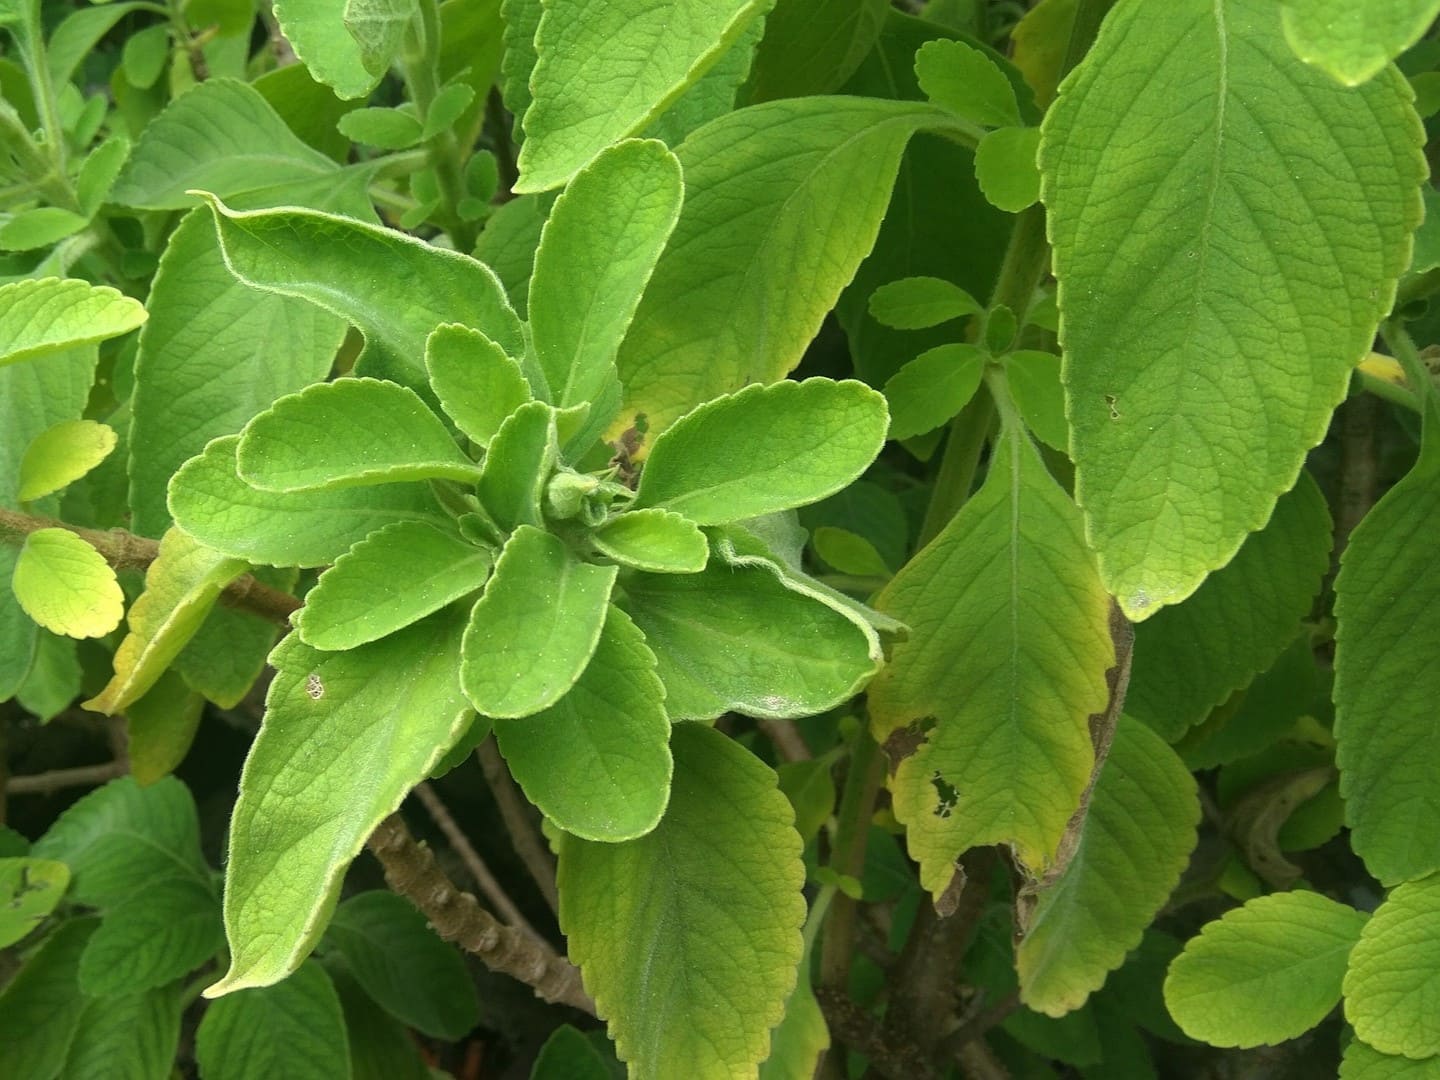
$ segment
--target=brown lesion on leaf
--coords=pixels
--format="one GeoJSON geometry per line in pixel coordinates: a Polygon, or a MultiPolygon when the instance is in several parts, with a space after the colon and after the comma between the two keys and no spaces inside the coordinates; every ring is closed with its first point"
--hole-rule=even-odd
{"type": "Polygon", "coordinates": [[[1109,416],[1112,421],[1118,421],[1122,417],[1117,407],[1118,399],[1115,394],[1105,394],[1104,399],[1109,411],[1109,416]]]}
{"type": "Polygon", "coordinates": [[[935,789],[937,797],[937,804],[933,812],[938,818],[949,818],[958,802],[959,796],[958,788],[946,781],[941,772],[937,768],[932,775],[929,781],[935,789]]]}
{"type": "Polygon", "coordinates": [[[928,733],[936,724],[936,718],[932,716],[920,718],[903,727],[894,730],[886,739],[881,747],[887,758],[889,775],[893,777],[904,760],[914,755],[928,739],[928,733]]]}

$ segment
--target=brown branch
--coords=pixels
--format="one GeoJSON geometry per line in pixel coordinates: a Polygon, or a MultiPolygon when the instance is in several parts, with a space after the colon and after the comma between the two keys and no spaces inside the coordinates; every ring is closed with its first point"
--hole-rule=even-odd
{"type": "Polygon", "coordinates": [[[367,847],[383,865],[386,880],[391,889],[412,902],[440,936],[477,956],[489,969],[507,974],[532,987],[538,997],[549,1002],[568,1005],[595,1016],[595,1005],[583,989],[579,969],[547,946],[516,928],[505,926],[483,909],[473,896],[458,889],[439,866],[431,849],[413,838],[399,815],[390,815],[367,839],[367,847]]]}
{"type": "Polygon", "coordinates": [[[756,724],[772,743],[781,759],[786,762],[797,762],[810,760],[813,756],[792,719],[759,719],[756,724]]]}
{"type": "Polygon", "coordinates": [[[488,785],[495,799],[513,846],[552,911],[558,913],[559,908],[554,857],[531,816],[532,809],[515,785],[492,734],[481,743],[476,751],[488,785]]]}
{"type": "Polygon", "coordinates": [[[29,775],[11,776],[5,784],[6,795],[46,795],[65,788],[98,785],[125,774],[127,770],[123,762],[113,761],[102,764],[64,769],[29,775]]]}
{"type": "Polygon", "coordinates": [[[936,1073],[931,1063],[920,1049],[884,1030],[876,1019],[842,991],[821,986],[814,989],[815,996],[830,1031],[837,1041],[863,1055],[878,1074],[891,1080],[933,1080],[936,1073]]]}
{"type": "Polygon", "coordinates": [[[939,1057],[955,1057],[963,1066],[965,1062],[963,1055],[967,1046],[981,1039],[992,1028],[1000,1024],[1020,1007],[1019,991],[1015,990],[995,1003],[976,1012],[942,1040],[937,1049],[939,1057]]]}

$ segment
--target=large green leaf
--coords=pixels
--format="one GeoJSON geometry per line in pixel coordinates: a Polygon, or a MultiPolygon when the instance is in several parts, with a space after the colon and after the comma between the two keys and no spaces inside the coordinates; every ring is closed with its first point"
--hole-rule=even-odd
{"type": "Polygon", "coordinates": [[[1220,1047],[1247,1047],[1279,1043],[1302,1034],[1320,1022],[1339,1001],[1347,961],[1368,920],[1367,914],[1315,893],[1299,891],[1260,897],[1208,924],[1172,964],[1163,992],[1170,1011],[1187,1035],[1220,1047]]]}
{"type": "Polygon", "coordinates": [[[350,99],[366,97],[379,82],[385,71],[372,71],[366,63],[362,45],[345,23],[347,0],[280,0],[274,7],[274,14],[285,39],[316,80],[330,86],[340,98],[350,99]]]}
{"type": "Polygon", "coordinates": [[[1344,977],[1345,1014],[1359,1038],[1380,1052],[1418,1058],[1440,1055],[1440,1015],[1434,1004],[1440,991],[1440,873],[1396,886],[1360,933],[1344,977]]]}
{"type": "Polygon", "coordinates": [[[79,972],[80,985],[86,994],[105,998],[123,997],[169,984],[213,958],[224,944],[219,899],[209,884],[176,877],[136,891],[128,900],[108,910],[100,927],[91,938],[82,957],[79,972]]]}
{"type": "Polygon", "coordinates": [[[1136,629],[1131,681],[1125,703],[1126,711],[1147,723],[1172,743],[1279,657],[1308,613],[1328,566],[1333,531],[1324,496],[1308,474],[1302,473],[1298,486],[1278,500],[1272,518],[1261,531],[1250,534],[1229,564],[1214,573],[1185,602],[1163,609],[1136,629]]]}
{"type": "Polygon", "coordinates": [[[775,381],[794,368],[842,290],[875,241],[902,152],[915,130],[948,122],[941,111],[926,105],[847,98],[807,98],[773,102],[732,113],[699,129],[676,150],[685,174],[686,200],[666,254],[661,257],[620,352],[618,366],[626,394],[622,428],[644,413],[651,432],[658,432],[695,406],[750,383],[775,381]]]}
{"type": "Polygon", "coordinates": [[[1440,1055],[1418,1060],[1396,1055],[1382,1054],[1355,1037],[1346,1045],[1339,1075],[1340,1080],[1440,1080],[1440,1055]]]}
{"type": "Polygon", "coordinates": [[[317,566],[330,563],[373,530],[398,521],[445,521],[444,516],[428,487],[419,483],[287,493],[263,492],[252,488],[236,475],[235,456],[239,435],[216,439],[177,472],[170,483],[169,508],[179,526],[200,542],[223,553],[255,563],[279,566],[317,566]]]}
{"type": "Polygon", "coordinates": [[[168,1080],[173,1074],[180,1035],[182,1004],[180,988],[174,986],[109,998],[89,1000],[82,1014],[66,1056],[62,1077],[115,1077],[119,1080],[168,1080]]]}
{"type": "Polygon", "coordinates": [[[1056,1017],[1081,1006],[1141,941],[1142,936],[1178,882],[1194,848],[1200,808],[1193,780],[1176,754],[1142,724],[1122,716],[1094,790],[1075,854],[1059,878],[1039,891],[1014,954],[1023,1002],[1031,1008],[1056,1017]]]}
{"type": "Polygon", "coordinates": [[[501,750],[527,797],[556,825],[570,834],[588,840],[610,842],[630,840],[648,833],[660,820],[668,800],[671,780],[670,723],[663,705],[665,689],[656,673],[657,663],[642,634],[623,610],[610,606],[592,660],[566,695],[549,708],[520,720],[496,720],[494,730],[501,750]]]}
{"type": "Polygon", "coordinates": [[[609,1065],[591,1040],[570,1024],[564,1024],[554,1030],[539,1051],[530,1075],[530,1080],[613,1080],[614,1076],[609,1065]]]}
{"type": "Polygon", "coordinates": [[[617,568],[582,563],[557,536],[522,524],[504,547],[481,599],[475,604],[464,638],[461,681],[470,700],[483,716],[523,718],[555,704],[568,693],[589,663],[599,641],[617,568]]]}
{"type": "Polygon", "coordinates": [[[114,571],[99,552],[84,539],[66,528],[39,529],[27,536],[19,554],[11,580],[14,595],[26,613],[42,627],[54,633],[77,638],[103,637],[117,627],[123,615],[124,598],[114,571]]]}
{"type": "Polygon", "coordinates": [[[1390,61],[1418,41],[1440,12],[1440,0],[1367,0],[1359,4],[1343,0],[1283,0],[1283,25],[1286,38],[1301,60],[1317,65],[1345,85],[1354,86],[1373,78],[1390,61]]]}
{"type": "Polygon", "coordinates": [[[431,770],[469,722],[469,709],[456,678],[463,613],[443,612],[374,643],[344,652],[318,652],[291,635],[271,653],[276,675],[267,697],[266,717],[245,764],[231,826],[224,909],[232,960],[225,977],[205,992],[211,997],[278,982],[298,967],[322,933],[335,904],[343,873],[379,822],[398,807],[405,794],[431,770]]]}
{"type": "Polygon", "coordinates": [[[95,286],[83,281],[57,278],[36,279],[0,284],[0,367],[45,356],[58,351],[95,343],[124,334],[140,326],[146,320],[146,311],[139,302],[106,286],[95,286]]]}
{"type": "Polygon", "coordinates": [[[760,101],[837,92],[877,41],[890,8],[886,0],[778,0],[766,19],[763,37],[757,51],[748,88],[752,101],[760,101]]]}
{"type": "Polygon", "coordinates": [[[209,1004],[196,1034],[195,1057],[206,1080],[269,1080],[283,1075],[288,1080],[349,1080],[351,1069],[343,1013],[333,984],[319,963],[308,962],[278,985],[246,990],[209,1004]]]}
{"type": "Polygon", "coordinates": [[[641,131],[721,57],[774,0],[626,0],[621,4],[589,0],[556,0],[545,4],[533,39],[537,60],[528,80],[532,98],[522,117],[526,137],[518,159],[521,174],[515,190],[522,192],[542,191],[562,184],[610,144],[641,131]],[[616,64],[616,56],[629,56],[642,62],[616,64]]]}
{"type": "Polygon", "coordinates": [[[0,948],[6,948],[16,943],[36,929],[53,910],[64,896],[70,882],[70,871],[64,864],[56,861],[26,857],[0,857],[0,948]]]}
{"type": "Polygon", "coordinates": [[[1046,116],[1041,160],[1059,293],[1077,494],[1107,587],[1135,621],[1188,596],[1269,518],[1277,496],[1292,486],[1307,451],[1319,441],[1394,294],[1395,279],[1409,261],[1409,234],[1420,219],[1421,133],[1404,80],[1394,70],[1358,90],[1348,90],[1300,62],[1283,42],[1275,0],[1179,0],[1165,5],[1125,0],[1107,18],[1095,45],[1046,116]]]}
{"type": "Polygon", "coordinates": [[[77,974],[82,952],[99,923],[98,919],[76,919],[67,921],[51,934],[15,977],[0,992],[0,1046],[4,1046],[4,1066],[13,1076],[50,1080],[59,1075],[87,1002],[78,989],[77,974]]]}
{"type": "Polygon", "coordinates": [[[769,1035],[794,985],[802,944],[799,929],[805,915],[800,844],[789,803],[776,787],[774,774],[741,746],[701,724],[679,724],[674,731],[675,774],[670,804],[659,826],[647,836],[621,844],[599,844],[566,836],[560,848],[559,877],[562,928],[591,993],[634,1080],[684,1075],[721,1076],[753,1075],[754,1066],[768,1056],[769,1035]]]}
{"type": "Polygon", "coordinates": [[[1002,436],[983,487],[937,537],[881,592],[876,605],[912,628],[870,688],[870,711],[877,738],[934,719],[917,751],[901,762],[891,782],[896,817],[906,825],[909,851],[921,864],[921,884],[938,897],[950,886],[957,857],[972,846],[1011,843],[1020,862],[1037,876],[1049,866],[1091,775],[1094,757],[1088,719],[1108,706],[1106,672],[1116,661],[1109,629],[1109,601],[1082,536],[1078,510],[1051,477],[1023,432],[1012,425],[1002,436]]]}

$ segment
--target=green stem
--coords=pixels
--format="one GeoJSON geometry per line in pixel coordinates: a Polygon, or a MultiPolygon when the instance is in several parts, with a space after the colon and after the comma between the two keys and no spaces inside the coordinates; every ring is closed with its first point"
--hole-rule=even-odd
{"type": "MultiPolygon", "coordinates": [[[[874,805],[885,776],[885,755],[863,725],[855,736],[833,837],[831,866],[839,874],[859,878],[862,873],[874,805]]],[[[820,966],[820,984],[843,992],[847,984],[855,931],[856,901],[840,892],[834,896],[826,919],[820,966]]]]}
{"type": "Polygon", "coordinates": [[[38,4],[31,4],[30,17],[25,18],[15,33],[17,49],[26,72],[44,137],[44,152],[49,160],[53,179],[57,182],[59,199],[47,192],[47,199],[56,205],[79,212],[80,206],[68,179],[67,148],[55,90],[49,70],[43,39],[38,4]]]}
{"type": "MultiPolygon", "coordinates": [[[[451,132],[445,129],[425,143],[426,160],[434,171],[442,200],[446,228],[457,250],[469,253],[479,236],[475,224],[462,221],[457,207],[464,196],[464,186],[459,157],[460,151],[451,132]]],[[[402,65],[405,80],[422,122],[428,120],[431,108],[440,88],[438,75],[440,35],[441,31],[437,6],[434,0],[421,0],[418,6],[421,20],[421,48],[418,55],[404,58],[402,65]]]]}
{"type": "Polygon", "coordinates": [[[995,416],[994,403],[987,389],[982,388],[951,422],[942,459],[920,534],[917,548],[924,548],[940,533],[968,499],[983,448],[989,437],[995,416]]]}
{"type": "Polygon", "coordinates": [[[1357,385],[1363,390],[1377,397],[1415,412],[1419,412],[1420,406],[1415,394],[1405,388],[1380,377],[1358,370],[1355,375],[1357,385]]]}

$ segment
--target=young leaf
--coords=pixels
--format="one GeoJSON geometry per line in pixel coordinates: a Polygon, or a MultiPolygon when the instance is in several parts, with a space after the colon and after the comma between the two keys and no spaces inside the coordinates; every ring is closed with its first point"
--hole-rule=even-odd
{"type": "Polygon", "coordinates": [[[895,439],[910,438],[932,430],[946,423],[966,405],[979,387],[989,357],[985,351],[974,345],[952,344],[930,349],[905,365],[883,387],[890,410],[889,437],[895,439]]]}
{"type": "Polygon", "coordinates": [[[1105,583],[1134,621],[1185,598],[1270,517],[1277,496],[1292,486],[1306,453],[1321,437],[1393,296],[1421,211],[1422,137],[1403,78],[1393,71],[1357,90],[1346,90],[1296,59],[1279,34],[1280,11],[1272,0],[1178,0],[1164,5],[1133,3],[1118,6],[1046,117],[1041,156],[1065,347],[1065,376],[1079,501],[1105,583]],[[1188,47],[1172,48],[1182,30],[1188,47]]]}
{"type": "Polygon", "coordinates": [[[18,498],[25,502],[36,500],[60,490],[84,476],[104,460],[116,446],[117,438],[115,430],[104,424],[88,420],[72,420],[62,422],[46,430],[28,445],[20,466],[18,498]]]}
{"type": "Polygon", "coordinates": [[[61,350],[95,343],[124,334],[140,326],[146,319],[146,311],[139,302],[108,287],[91,285],[85,281],[43,277],[37,280],[23,280],[0,285],[0,366],[37,358],[61,350]]]}
{"type": "Polygon", "coordinates": [[[657,509],[643,509],[625,512],[613,518],[592,534],[591,541],[600,553],[623,565],[655,573],[695,573],[704,569],[709,559],[709,544],[703,532],[690,519],[672,511],[657,509]]]}
{"type": "Polygon", "coordinates": [[[371,644],[343,652],[318,652],[291,635],[270,656],[277,673],[266,699],[266,717],[246,761],[231,826],[223,913],[232,954],[230,971],[205,993],[210,997],[277,983],[297,968],[319,938],[332,911],[344,872],[379,822],[396,809],[407,792],[430,771],[469,723],[469,709],[456,678],[462,615],[445,611],[371,644]]]}
{"type": "Polygon", "coordinates": [[[1007,386],[1014,404],[1029,430],[1036,438],[1062,453],[1068,453],[1069,431],[1064,412],[1064,394],[1061,379],[1061,358],[1051,353],[1032,350],[1019,350],[1003,357],[1007,386]]]}
{"type": "Polygon", "coordinates": [[[1022,1000],[1029,1008],[1057,1017],[1083,1004],[1137,945],[1181,877],[1195,843],[1200,810],[1194,782],[1174,752],[1142,724],[1122,716],[1095,787],[1077,850],[1061,877],[1039,892],[1014,954],[1022,1000]]]}
{"type": "Polygon", "coordinates": [[[242,991],[209,1005],[196,1033],[195,1056],[206,1080],[265,1080],[282,1075],[289,1080],[332,1080],[349,1077],[351,1068],[344,1019],[334,986],[321,964],[306,961],[292,976],[277,985],[242,991]]]}
{"type": "Polygon", "coordinates": [[[893,576],[893,570],[888,566],[870,541],[854,533],[830,526],[820,526],[814,530],[810,540],[815,552],[826,564],[843,574],[884,579],[893,576]]]}
{"type": "Polygon", "coordinates": [[[372,378],[341,378],[283,398],[255,418],[243,429],[236,451],[237,473],[248,484],[263,491],[286,492],[314,491],[432,479],[474,483],[479,468],[464,455],[442,423],[412,389],[372,378]]]}
{"type": "Polygon", "coordinates": [[[965,119],[987,127],[1000,128],[1019,125],[1021,121],[1014,88],[1005,74],[984,52],[962,41],[933,41],[925,44],[916,54],[915,67],[920,86],[930,100],[965,119]]]}
{"type": "Polygon", "coordinates": [[[26,937],[42,923],[64,896],[70,881],[70,870],[62,863],[51,860],[22,857],[0,857],[0,948],[7,948],[26,937]]]}
{"type": "Polygon", "coordinates": [[[557,536],[522,524],[506,544],[483,595],[472,611],[462,647],[461,680],[467,696],[481,714],[497,718],[521,718],[548,708],[566,695],[589,664],[600,637],[617,568],[581,563],[557,536]]]}
{"type": "Polygon", "coordinates": [[[519,364],[480,331],[456,324],[439,326],[426,340],[425,363],[431,387],[444,410],[467,437],[482,447],[487,447],[507,417],[533,396],[519,364]]]}
{"type": "Polygon", "coordinates": [[[517,192],[537,192],[561,185],[612,143],[642,131],[729,49],[748,26],[771,6],[771,0],[629,0],[622,4],[598,3],[594,0],[558,0],[545,6],[533,39],[537,59],[528,81],[533,98],[522,118],[526,138],[519,156],[520,179],[514,187],[517,192]],[[645,58],[644,63],[615,66],[616,54],[645,58]]]}
{"type": "Polygon", "coordinates": [[[925,329],[980,312],[982,306],[968,293],[948,280],[927,276],[917,276],[889,282],[875,291],[869,301],[869,314],[884,326],[899,329],[925,329]]]}
{"type": "Polygon", "coordinates": [[[423,127],[412,111],[395,108],[361,108],[348,113],[341,118],[337,125],[339,131],[352,141],[381,149],[394,151],[406,149],[419,143],[423,136],[423,127]]]}
{"type": "Polygon", "coordinates": [[[521,525],[541,526],[542,522],[542,495],[558,457],[558,438],[554,409],[536,400],[520,406],[501,424],[487,451],[477,489],[480,501],[500,529],[511,531],[521,525]]]}
{"type": "Polygon", "coordinates": [[[1315,893],[1297,891],[1260,897],[1208,924],[1173,963],[1163,989],[1167,1006],[1186,1034],[1216,1046],[1245,1047],[1279,1043],[1298,1036],[1318,1024],[1338,1003],[1348,959],[1370,916],[1315,893]]]}
{"type": "Polygon", "coordinates": [[[1345,1018],[1354,1026],[1357,1037],[1380,1052],[1418,1058],[1440,1055],[1440,1018],[1433,1006],[1440,976],[1440,874],[1396,885],[1360,933],[1344,976],[1345,1018]]]}
{"type": "Polygon", "coordinates": [[[123,615],[124,598],[114,572],[100,553],[81,537],[64,528],[45,528],[29,534],[19,554],[11,581],[16,599],[24,610],[36,623],[54,633],[77,638],[102,637],[117,627],[123,615]]]}
{"type": "Polygon", "coordinates": [[[1050,864],[1095,764],[1088,718],[1107,706],[1106,672],[1116,661],[1109,629],[1109,602],[1083,538],[1077,509],[1048,473],[1027,437],[1013,427],[1002,435],[984,485],[936,539],[895,577],[876,600],[877,607],[912,627],[870,689],[871,716],[878,740],[933,717],[934,724],[917,750],[902,761],[891,782],[896,817],[906,825],[909,851],[921,864],[921,884],[938,898],[950,885],[957,857],[972,846],[1003,842],[1013,845],[1018,860],[1036,876],[1050,864]]]}
{"type": "Polygon", "coordinates": [[[1040,197],[1041,178],[1035,161],[1040,142],[1039,129],[1026,127],[1007,127],[991,131],[982,139],[975,152],[975,165],[977,181],[987,200],[996,207],[1010,213],[1017,213],[1037,202],[1040,197]]]}
{"type": "Polygon", "coordinates": [[[1419,40],[1440,13],[1440,0],[1375,0],[1359,5],[1340,0],[1284,0],[1282,8],[1285,37],[1297,55],[1305,62],[1316,65],[1346,86],[1356,86],[1374,77],[1393,59],[1419,40]]]}
{"type": "Polygon", "coordinates": [[[495,720],[495,733],[501,750],[527,797],[559,828],[582,839],[604,842],[628,841],[646,834],[660,821],[669,797],[672,769],[669,720],[663,704],[665,689],[656,673],[657,662],[644,637],[627,615],[610,605],[593,658],[568,693],[549,708],[520,720],[495,720]]]}
{"type": "Polygon", "coordinates": [[[248,562],[279,566],[318,566],[328,564],[375,529],[399,521],[446,520],[429,489],[423,484],[387,484],[374,487],[288,493],[261,492],[249,486],[236,474],[235,453],[240,436],[229,436],[214,440],[176,473],[170,484],[169,508],[178,526],[206,546],[248,562]]]}
{"type": "Polygon", "coordinates": [[[768,386],[755,385],[692,410],[657,438],[646,461],[634,505],[639,508],[656,506],[678,512],[700,525],[727,523],[814,502],[838,491],[862,473],[882,448],[888,419],[883,397],[857,381],[813,379],[801,383],[785,381],[768,386]]]}
{"type": "Polygon", "coordinates": [[[78,974],[81,988],[87,995],[106,998],[122,997],[167,985],[213,958],[224,943],[219,901],[209,884],[186,878],[172,878],[138,890],[130,898],[107,911],[100,928],[92,935],[82,957],[78,974]]]}
{"type": "Polygon", "coordinates": [[[0,992],[0,1046],[5,1047],[5,1068],[18,1077],[58,1077],[88,1001],[79,991],[76,974],[85,944],[100,922],[95,918],[70,919],[52,933],[13,979],[0,992]]]}
{"type": "Polygon", "coordinates": [[[370,534],[343,555],[320,578],[294,620],[301,639],[312,648],[329,651],[349,649],[384,637],[479,589],[489,577],[493,554],[423,522],[398,522],[370,534]]]}
{"type": "Polygon", "coordinates": [[[560,923],[591,993],[634,1080],[685,1075],[743,1075],[768,1056],[769,1036],[794,985],[802,944],[799,929],[805,915],[800,847],[788,801],[776,790],[774,774],[735,742],[701,724],[679,724],[674,731],[675,776],[670,804],[659,826],[647,836],[621,844],[599,844],[565,836],[559,853],[560,923]]]}

